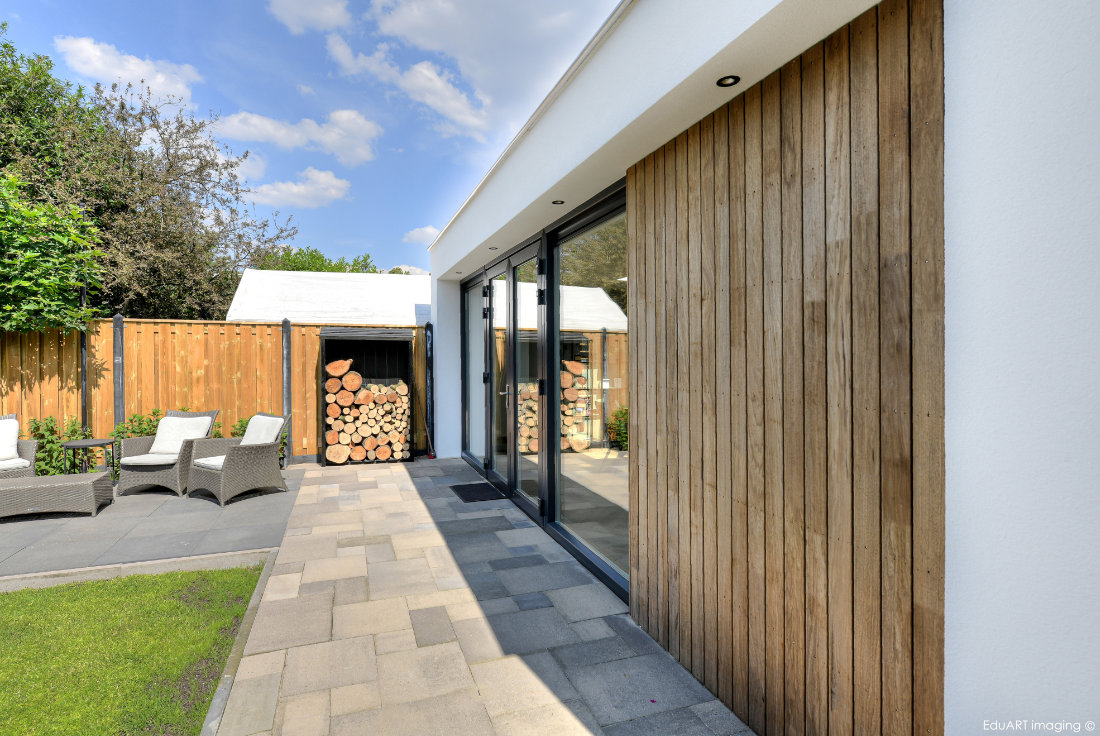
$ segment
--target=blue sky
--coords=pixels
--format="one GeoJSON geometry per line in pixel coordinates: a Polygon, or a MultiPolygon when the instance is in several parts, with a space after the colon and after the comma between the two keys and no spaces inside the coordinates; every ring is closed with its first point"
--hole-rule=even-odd
{"type": "Polygon", "coordinates": [[[244,169],[259,213],[291,213],[300,232],[293,244],[315,246],[331,256],[352,256],[369,251],[380,266],[428,267],[427,243],[447,221],[612,10],[616,0],[156,0],[5,0],[0,19],[9,22],[8,38],[24,53],[43,53],[54,59],[58,76],[84,83],[146,80],[156,93],[179,95],[200,115],[213,112],[221,116],[217,136],[236,153],[252,152],[244,169]]]}

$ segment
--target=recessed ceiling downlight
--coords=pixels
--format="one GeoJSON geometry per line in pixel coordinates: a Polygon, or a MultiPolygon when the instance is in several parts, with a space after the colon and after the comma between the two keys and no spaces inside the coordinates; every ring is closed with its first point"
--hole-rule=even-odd
{"type": "Polygon", "coordinates": [[[564,200],[553,200],[552,203],[554,205],[560,205],[564,204],[564,200]]]}
{"type": "Polygon", "coordinates": [[[736,75],[727,75],[720,78],[716,81],[717,86],[725,88],[732,87],[740,82],[740,77],[736,75]]]}

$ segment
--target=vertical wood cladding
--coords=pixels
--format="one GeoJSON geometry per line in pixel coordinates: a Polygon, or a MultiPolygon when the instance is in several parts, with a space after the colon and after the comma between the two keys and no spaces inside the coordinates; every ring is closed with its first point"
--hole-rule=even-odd
{"type": "Polygon", "coordinates": [[[787,64],[632,167],[627,176],[632,334],[631,395],[649,397],[631,417],[631,611],[648,631],[759,734],[937,734],[943,731],[943,90],[941,0],[887,0],[787,64]]]}

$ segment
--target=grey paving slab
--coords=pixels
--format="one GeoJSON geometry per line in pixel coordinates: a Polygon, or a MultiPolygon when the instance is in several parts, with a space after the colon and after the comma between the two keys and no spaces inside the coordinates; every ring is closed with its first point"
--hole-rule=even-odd
{"type": "Polygon", "coordinates": [[[689,707],[692,711],[708,728],[714,736],[753,736],[752,729],[730,711],[721,701],[716,699],[689,707]]]}
{"type": "Polygon", "coordinates": [[[714,697],[678,663],[667,654],[662,653],[611,661],[595,665],[566,669],[571,681],[589,705],[600,724],[605,725],[638,718],[710,701],[714,697]]]}
{"type": "Polygon", "coordinates": [[[571,622],[607,616],[626,612],[629,606],[602,584],[595,583],[587,585],[549,590],[546,595],[567,620],[571,622]]]}
{"type": "Polygon", "coordinates": [[[523,611],[549,607],[554,605],[544,592],[534,592],[513,596],[513,599],[519,609],[523,611]]]}
{"type": "Polygon", "coordinates": [[[454,641],[456,636],[452,627],[450,618],[444,605],[410,611],[410,615],[416,643],[419,648],[454,641]]]}
{"type": "Polygon", "coordinates": [[[337,641],[316,643],[288,649],[283,674],[282,695],[292,695],[377,680],[378,672],[372,637],[365,636],[337,641]]]}
{"type": "Polygon", "coordinates": [[[278,601],[262,602],[247,641],[245,649],[246,655],[325,641],[331,637],[332,595],[319,594],[278,601]]]}
{"type": "Polygon", "coordinates": [[[678,709],[614,724],[603,726],[605,736],[669,736],[673,734],[677,736],[713,736],[712,732],[696,715],[689,707],[678,709]]]}
{"type": "Polygon", "coordinates": [[[514,549],[509,549],[510,556],[502,559],[493,559],[489,560],[490,567],[496,570],[520,568],[548,564],[548,561],[540,555],[536,554],[528,554],[517,556],[511,556],[515,554],[514,549]]]}
{"type": "Polygon", "coordinates": [[[168,492],[149,491],[122,495],[101,509],[95,517],[68,514],[10,518],[0,521],[0,575],[21,574],[135,562],[141,562],[212,553],[241,551],[278,546],[282,543],[287,521],[296,499],[296,492],[266,493],[245,498],[241,505],[233,503],[223,509],[209,499],[177,496],[168,492]]]}
{"type": "Polygon", "coordinates": [[[501,581],[512,595],[592,584],[595,579],[576,562],[564,562],[546,565],[497,571],[501,581]]]}
{"type": "Polygon", "coordinates": [[[554,656],[564,667],[571,668],[593,665],[615,660],[636,656],[636,652],[624,641],[616,636],[613,636],[559,647],[550,650],[554,656]]]}
{"type": "Polygon", "coordinates": [[[198,553],[202,554],[229,551],[240,549],[256,549],[278,547],[281,543],[286,523],[274,523],[258,526],[249,526],[212,529],[205,534],[198,548],[198,553]]]}
{"type": "Polygon", "coordinates": [[[99,565],[117,563],[135,562],[163,557],[179,557],[200,554],[201,544],[207,532],[203,530],[197,531],[163,534],[152,536],[127,536],[120,539],[101,554],[90,564],[99,565]]]}

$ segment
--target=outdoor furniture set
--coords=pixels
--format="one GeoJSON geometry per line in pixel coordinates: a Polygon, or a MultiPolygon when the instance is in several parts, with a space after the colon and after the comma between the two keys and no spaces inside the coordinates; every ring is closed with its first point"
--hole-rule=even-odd
{"type": "Polygon", "coordinates": [[[155,436],[122,439],[117,487],[113,487],[110,471],[36,477],[35,471],[36,440],[18,440],[19,428],[16,414],[0,416],[0,517],[44,512],[74,512],[96,514],[99,507],[126,491],[150,487],[166,487],[181,496],[193,491],[207,491],[223,506],[233,497],[254,489],[273,487],[287,489],[280,470],[280,445],[287,418],[261,413],[251,417],[243,438],[210,438],[218,411],[200,412],[168,411],[160,421],[155,436]]]}

